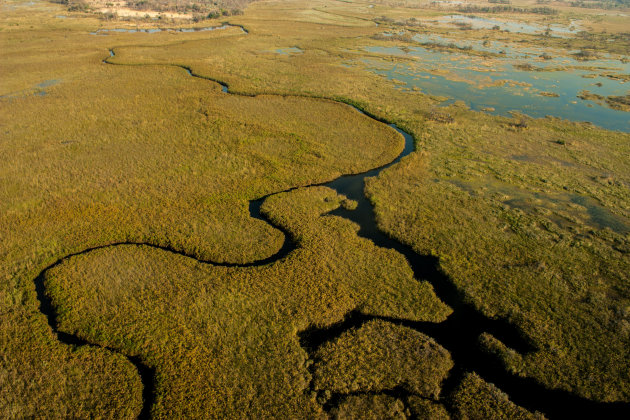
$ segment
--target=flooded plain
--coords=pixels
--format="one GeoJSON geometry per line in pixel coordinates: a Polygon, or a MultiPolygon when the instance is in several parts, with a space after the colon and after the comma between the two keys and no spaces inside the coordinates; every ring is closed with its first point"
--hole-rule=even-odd
{"type": "Polygon", "coordinates": [[[533,34],[539,34],[546,33],[551,36],[564,37],[575,34],[581,30],[579,22],[573,20],[569,25],[551,24],[547,25],[518,21],[503,20],[476,16],[458,15],[449,15],[440,17],[436,20],[423,21],[423,23],[434,24],[441,26],[461,27],[464,26],[474,30],[481,29],[489,29],[505,31],[514,33],[533,34]]]}
{"type": "Polygon", "coordinates": [[[630,94],[630,84],[626,85],[630,74],[630,63],[625,59],[605,55],[593,60],[582,60],[579,51],[565,52],[544,48],[522,47],[500,41],[480,40],[456,40],[433,34],[418,34],[413,37],[418,46],[365,46],[365,51],[386,57],[401,58],[393,62],[374,58],[363,59],[362,63],[371,71],[393,81],[399,89],[420,91],[430,95],[450,98],[444,105],[460,100],[472,109],[507,116],[516,111],[536,118],[550,116],[576,121],[587,121],[607,129],[630,132],[630,113],[621,110],[610,108],[604,100],[591,100],[584,92],[603,98],[630,94]]]}

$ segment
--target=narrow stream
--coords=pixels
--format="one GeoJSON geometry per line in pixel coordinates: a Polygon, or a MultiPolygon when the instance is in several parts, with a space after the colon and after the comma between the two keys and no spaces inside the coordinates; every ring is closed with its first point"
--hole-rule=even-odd
{"type": "Polygon", "coordinates": [[[226,29],[232,27],[241,29],[246,34],[248,33],[247,29],[241,25],[230,24],[226,22],[219,26],[201,27],[179,28],[166,28],[162,27],[156,28],[113,28],[109,29],[103,28],[90,33],[90,35],[100,35],[110,33],[135,33],[152,34],[166,32],[176,33],[177,32],[183,33],[204,32],[226,29]]]}
{"type": "MultiPolygon", "coordinates": [[[[352,312],[342,322],[326,328],[306,330],[300,333],[300,341],[310,355],[322,344],[335,338],[344,332],[357,327],[369,320],[377,318],[414,329],[430,336],[451,353],[455,366],[443,386],[442,401],[448,408],[448,396],[457,385],[465,372],[474,371],[487,381],[495,384],[498,388],[507,393],[512,401],[532,411],[540,411],[549,418],[584,417],[615,419],[630,419],[630,403],[600,403],[585,399],[564,391],[548,389],[532,380],[518,377],[507,372],[497,358],[483,352],[478,343],[479,335],[484,332],[490,333],[513,349],[523,354],[536,350],[531,344],[523,338],[517,328],[503,320],[490,319],[467,303],[452,281],[440,270],[437,258],[418,254],[409,247],[386,235],[377,226],[373,207],[364,194],[364,178],[375,176],[414,151],[414,139],[394,124],[389,125],[405,137],[405,146],[400,155],[390,163],[360,174],[342,176],[330,182],[319,184],[333,189],[358,203],[357,209],[351,210],[340,208],[328,213],[349,219],[360,226],[359,235],[371,240],[378,246],[395,250],[405,257],[413,270],[416,279],[428,280],[433,286],[436,295],[453,309],[453,314],[443,323],[418,322],[402,319],[378,317],[352,312]]],[[[45,315],[53,332],[62,343],[75,347],[86,346],[100,347],[76,336],[58,330],[57,316],[54,307],[45,287],[46,272],[69,258],[99,249],[131,244],[147,246],[192,258],[202,263],[225,266],[245,267],[265,265],[282,259],[298,247],[285,230],[269,221],[260,211],[262,203],[268,196],[281,193],[277,192],[249,202],[249,209],[251,217],[267,222],[284,234],[285,240],[283,246],[276,254],[261,260],[243,264],[223,264],[202,260],[178,250],[145,243],[124,242],[95,247],[65,256],[47,267],[34,279],[41,312],[45,315]]],[[[155,371],[138,357],[124,355],[137,368],[144,387],[143,394],[144,403],[139,418],[149,418],[154,399],[154,385],[155,371]]],[[[183,69],[191,76],[219,83],[224,93],[230,94],[227,84],[211,78],[195,74],[189,67],[175,66],[183,69]]],[[[387,392],[405,398],[404,391],[398,388],[387,392]]],[[[349,104],[357,111],[375,120],[387,123],[349,104]]],[[[333,396],[332,402],[325,403],[325,408],[330,408],[341,396],[333,396]]],[[[114,57],[114,50],[109,50],[110,57],[114,57]]],[[[105,64],[114,64],[105,59],[105,64]]]]}
{"type": "Polygon", "coordinates": [[[620,419],[630,419],[630,403],[598,403],[561,390],[550,390],[533,380],[515,376],[505,370],[499,359],[481,350],[478,337],[485,332],[491,334],[512,349],[524,354],[535,351],[535,347],[521,335],[519,330],[505,320],[488,318],[466,301],[464,296],[456,287],[450,278],[439,269],[439,262],[436,257],[418,254],[410,247],[386,235],[377,226],[373,206],[364,194],[364,181],[366,177],[376,176],[384,169],[394,164],[414,150],[414,142],[412,136],[391,123],[390,125],[405,137],[405,148],[399,157],[389,164],[362,174],[341,177],[324,185],[356,201],[358,205],[356,209],[350,210],[341,207],[329,213],[351,220],[361,226],[358,235],[370,240],[380,247],[392,249],[405,256],[413,271],[415,278],[429,281],[438,297],[453,309],[452,315],[442,323],[417,322],[401,319],[371,316],[355,312],[349,314],[345,320],[333,327],[304,331],[301,336],[302,343],[311,353],[324,343],[337,337],[347,330],[358,327],[364,322],[377,318],[414,329],[431,337],[449,351],[455,363],[455,367],[443,385],[442,398],[448,407],[448,396],[458,384],[464,373],[474,371],[488,382],[493,383],[510,397],[513,402],[532,411],[539,411],[551,419],[584,416],[595,418],[620,419]]]}

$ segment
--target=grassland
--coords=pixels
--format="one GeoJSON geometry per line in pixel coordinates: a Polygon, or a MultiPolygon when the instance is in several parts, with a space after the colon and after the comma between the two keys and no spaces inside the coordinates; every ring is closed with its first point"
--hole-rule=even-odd
{"type": "Polygon", "coordinates": [[[448,352],[428,337],[414,330],[377,320],[368,322],[355,331],[346,333],[333,342],[324,345],[315,357],[317,361],[314,373],[314,388],[321,391],[340,394],[348,394],[354,392],[375,392],[394,389],[400,387],[417,396],[436,400],[439,396],[442,384],[453,364],[448,352]]]}
{"type": "Polygon", "coordinates": [[[539,419],[545,418],[538,413],[530,413],[510,402],[507,396],[494,386],[483,381],[479,376],[474,373],[469,373],[462,381],[460,385],[452,396],[457,418],[494,418],[527,419],[539,419]]]}
{"type": "Polygon", "coordinates": [[[295,333],[311,325],[326,325],[339,320],[351,309],[359,306],[365,313],[440,322],[450,310],[438,301],[429,285],[416,282],[402,256],[377,248],[367,240],[358,238],[351,223],[337,217],[319,216],[341,204],[341,199],[332,191],[321,187],[298,190],[274,196],[265,203],[264,211],[275,221],[290,231],[300,248],[281,261],[267,266],[247,268],[225,268],[203,265],[187,257],[173,258],[171,254],[143,247],[125,246],[101,250],[70,259],[51,272],[46,281],[57,310],[61,330],[73,333],[94,343],[132,355],[140,355],[145,363],[156,370],[156,398],[151,415],[160,418],[185,417],[203,418],[205,412],[220,417],[311,417],[321,410],[308,390],[307,355],[301,347],[295,333]],[[183,371],[196,372],[192,375],[182,375],[183,371]]]}
{"type": "Polygon", "coordinates": [[[629,390],[625,361],[628,357],[628,277],[628,197],[627,163],[623,157],[628,147],[627,134],[613,134],[566,123],[561,131],[556,120],[543,120],[528,128],[513,128],[519,121],[504,120],[502,127],[484,123],[486,117],[478,115],[468,122],[456,107],[451,107],[454,123],[427,122],[411,130],[420,136],[426,152],[413,156],[367,185],[382,227],[415,247],[418,252],[439,256],[442,267],[473,302],[491,316],[505,317],[516,323],[540,350],[523,358],[506,359],[511,370],[525,376],[533,376],[552,387],[560,387],[603,401],[626,400],[629,390]],[[601,206],[610,211],[610,220],[620,220],[619,230],[603,229],[592,220],[580,197],[591,197],[594,213],[601,206]],[[514,156],[531,156],[530,161],[516,160],[514,156]],[[592,373],[588,380],[582,380],[584,370],[592,373]],[[465,161],[454,157],[466,155],[465,161]]]}
{"type": "MultiPolygon", "coordinates": [[[[212,32],[90,35],[95,29],[121,27],[121,22],[108,22],[41,2],[30,7],[18,1],[3,3],[0,21],[0,124],[2,128],[0,183],[0,300],[0,411],[4,417],[136,417],[143,406],[141,378],[125,356],[137,356],[155,371],[155,400],[150,413],[156,417],[250,416],[318,417],[326,410],[317,393],[340,394],[330,414],[343,418],[368,410],[378,417],[530,417],[477,375],[469,374],[450,397],[439,392],[452,363],[446,351],[426,337],[382,321],[366,325],[320,347],[315,364],[299,342],[298,332],[339,322],[351,310],[392,318],[440,322],[451,313],[426,282],[415,280],[404,258],[357,236],[357,225],[325,213],[345,203],[334,191],[321,187],[302,188],[266,199],[263,214],[287,231],[300,247],[285,259],[264,267],[220,268],[195,259],[244,264],[274,254],[282,245],[283,235],[268,224],[249,216],[247,201],[294,187],[302,187],[379,166],[393,159],[403,147],[398,133],[334,100],[356,104],[377,117],[394,122],[414,135],[418,150],[368,183],[367,192],[375,206],[380,228],[424,254],[433,254],[467,300],[488,316],[507,318],[537,350],[522,356],[490,336],[481,342],[514,373],[598,401],[629,401],[630,387],[627,364],[630,339],[629,238],[630,201],[629,135],[555,119],[504,118],[473,112],[458,104],[436,111],[438,99],[416,92],[405,92],[363,69],[361,47],[388,43],[372,37],[385,29],[372,23],[379,16],[409,16],[410,11],[383,6],[351,8],[341,3],[258,2],[229,22],[246,26],[248,35],[236,28],[212,32]],[[188,258],[140,245],[111,246],[67,259],[46,274],[46,284],[58,316],[59,328],[97,345],[74,348],[60,343],[39,311],[33,279],[55,260],[86,249],[121,242],[148,243],[183,252],[188,258]],[[227,83],[231,92],[257,96],[225,95],[215,82],[190,77],[179,65],[191,69],[195,74],[227,83]],[[384,392],[402,382],[413,395],[403,400],[384,392]],[[277,55],[275,49],[299,46],[301,54],[277,55]]],[[[556,47],[584,47],[604,38],[596,30],[592,38],[548,41],[556,47]]],[[[610,52],[623,52],[624,44],[610,42],[610,52]]]]}

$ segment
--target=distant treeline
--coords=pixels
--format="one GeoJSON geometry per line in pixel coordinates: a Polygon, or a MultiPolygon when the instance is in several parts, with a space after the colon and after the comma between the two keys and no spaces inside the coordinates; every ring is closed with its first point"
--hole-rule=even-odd
{"type": "Polygon", "coordinates": [[[214,18],[222,16],[241,14],[244,7],[254,0],[217,0],[213,1],[193,0],[127,0],[127,7],[137,10],[148,10],[162,12],[191,13],[198,13],[206,15],[210,18],[214,18]]]}
{"type": "Polygon", "coordinates": [[[595,9],[607,9],[626,8],[630,7],[630,0],[611,0],[591,1],[587,1],[580,0],[569,2],[572,7],[588,8],[595,9]]]}
{"type": "MultiPolygon", "coordinates": [[[[250,3],[257,0],[128,0],[124,6],[138,11],[171,12],[175,13],[192,14],[196,20],[218,18],[222,16],[239,15],[243,13],[243,9],[250,3]]],[[[49,0],[52,2],[66,5],[70,11],[90,11],[104,6],[95,0],[49,0]]],[[[105,3],[104,7],[112,7],[114,3],[105,3]]]]}
{"type": "Polygon", "coordinates": [[[78,11],[87,12],[91,10],[91,6],[87,1],[83,0],[49,0],[53,3],[61,4],[67,7],[69,11],[78,11]]]}
{"type": "Polygon", "coordinates": [[[509,5],[491,6],[464,5],[466,6],[459,6],[456,10],[463,13],[526,13],[548,15],[554,15],[559,14],[557,10],[552,8],[546,7],[523,8],[509,5]]]}

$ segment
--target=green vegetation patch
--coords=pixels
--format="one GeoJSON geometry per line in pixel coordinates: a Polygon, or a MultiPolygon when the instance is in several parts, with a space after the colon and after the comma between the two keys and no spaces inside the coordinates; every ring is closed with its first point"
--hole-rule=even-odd
{"type": "Polygon", "coordinates": [[[525,420],[544,419],[544,416],[537,413],[532,413],[518,406],[509,400],[508,396],[493,385],[486,382],[474,373],[468,373],[451,397],[453,405],[457,414],[457,418],[485,419],[496,418],[500,418],[525,420]]]}
{"type": "Polygon", "coordinates": [[[407,419],[405,412],[405,406],[401,400],[385,395],[360,395],[358,396],[350,396],[344,399],[331,413],[332,419],[354,419],[377,420],[385,419],[392,420],[402,420],[407,419]]]}
{"type": "MultiPolygon", "coordinates": [[[[306,353],[300,346],[297,333],[311,325],[328,325],[341,320],[347,312],[358,308],[384,315],[435,321],[443,321],[449,310],[433,295],[430,287],[414,280],[404,260],[356,236],[356,226],[347,220],[322,214],[338,207],[344,199],[328,188],[313,187],[275,195],[266,200],[263,211],[288,230],[298,242],[298,248],[284,259],[265,266],[245,268],[218,267],[147,246],[126,245],[109,247],[73,257],[46,273],[46,286],[56,308],[60,330],[131,356],[139,356],[144,363],[155,370],[155,400],[151,411],[154,416],[198,418],[233,416],[236,412],[245,417],[310,417],[322,410],[308,391],[310,380],[306,353]],[[378,304],[372,296],[380,297],[382,304],[378,304]]],[[[450,358],[429,341],[417,356],[429,356],[436,352],[450,368],[450,358]]]]}
{"type": "Polygon", "coordinates": [[[366,314],[380,316],[439,322],[444,320],[453,311],[435,296],[432,286],[428,282],[415,279],[412,271],[404,257],[393,250],[377,247],[371,241],[357,236],[358,226],[346,219],[335,216],[318,217],[342,205],[345,199],[329,188],[321,187],[310,187],[270,196],[263,204],[262,209],[272,222],[287,229],[302,248],[313,250],[323,256],[335,250],[341,250],[343,258],[334,263],[326,263],[330,270],[339,270],[357,303],[356,307],[366,314]]]}
{"type": "Polygon", "coordinates": [[[417,396],[413,396],[408,397],[407,402],[410,412],[415,418],[431,420],[448,420],[451,418],[449,413],[443,405],[417,396]]]}
{"type": "Polygon", "coordinates": [[[346,394],[354,392],[376,392],[401,387],[409,392],[423,397],[436,399],[439,395],[441,384],[453,366],[449,353],[432,339],[423,334],[409,328],[395,325],[384,321],[374,320],[366,323],[359,328],[345,333],[337,339],[322,346],[315,355],[314,386],[316,390],[346,394]]]}
{"type": "MultiPolygon", "coordinates": [[[[124,355],[136,355],[156,372],[155,416],[221,417],[321,416],[322,408],[310,392],[309,360],[297,337],[300,330],[337,323],[350,311],[440,323],[451,313],[426,282],[417,282],[404,258],[357,236],[357,225],[325,213],[349,202],[327,188],[306,188],[267,198],[262,211],[296,240],[299,248],[284,260],[265,267],[220,268],[147,246],[111,246],[66,260],[45,275],[62,330],[111,349],[60,344],[39,309],[33,282],[43,269],[61,257],[93,247],[122,242],[144,242],[216,262],[247,263],[273,254],[282,246],[283,235],[266,222],[249,217],[248,200],[366,170],[390,161],[402,149],[402,139],[393,130],[331,100],[264,96],[274,94],[332,98],[351,103],[412,133],[419,150],[368,183],[381,228],[423,254],[435,255],[460,292],[484,314],[509,319],[538,350],[524,356],[487,337],[485,345],[499,355],[510,372],[601,401],[629,400],[630,305],[628,135],[555,119],[504,118],[475,113],[458,104],[433,112],[442,99],[401,90],[363,69],[364,47],[378,31],[369,18],[387,14],[404,20],[438,12],[335,2],[335,10],[305,3],[257,2],[230,22],[246,25],[248,36],[238,28],[196,33],[91,33],[100,28],[119,28],[121,23],[98,20],[49,3],[7,0],[0,7],[0,74],[0,134],[0,228],[1,374],[0,410],[5,417],[136,417],[142,406],[140,377],[124,355]],[[227,82],[231,92],[263,96],[246,98],[224,95],[213,81],[193,78],[175,66],[185,66],[198,75],[227,82]],[[297,44],[304,53],[284,56],[269,51],[297,44]]],[[[612,33],[584,33],[568,39],[465,30],[467,37],[585,51],[627,54],[626,24],[620,19],[612,33]]],[[[441,405],[408,397],[405,406],[419,416],[445,418],[441,405]]],[[[380,402],[347,401],[348,414],[355,407],[398,407],[398,403],[379,397],[380,402]]],[[[481,388],[466,384],[470,407],[481,388]]],[[[350,360],[348,353],[330,353],[330,360],[350,360]]],[[[377,344],[381,333],[369,336],[377,344]]]]}
{"type": "Polygon", "coordinates": [[[534,126],[526,118],[504,119],[503,126],[490,122],[491,118],[477,113],[473,120],[455,106],[445,109],[453,116],[454,123],[408,123],[425,151],[412,155],[368,182],[367,191],[375,205],[380,226],[419,251],[438,256],[442,267],[465,296],[487,315],[504,317],[517,326],[538,350],[507,362],[511,371],[519,375],[535,378],[548,386],[561,388],[603,401],[626,400],[630,392],[630,380],[625,364],[630,354],[628,320],[630,261],[627,257],[630,195],[628,162],[621,157],[628,148],[628,135],[589,128],[576,124],[563,124],[561,129],[555,119],[537,120],[534,126]]]}
{"type": "Polygon", "coordinates": [[[613,109],[630,112],[630,94],[625,95],[621,96],[609,95],[611,96],[605,96],[593,93],[587,90],[582,90],[577,96],[579,99],[593,101],[601,105],[605,105],[604,104],[613,109]]]}

